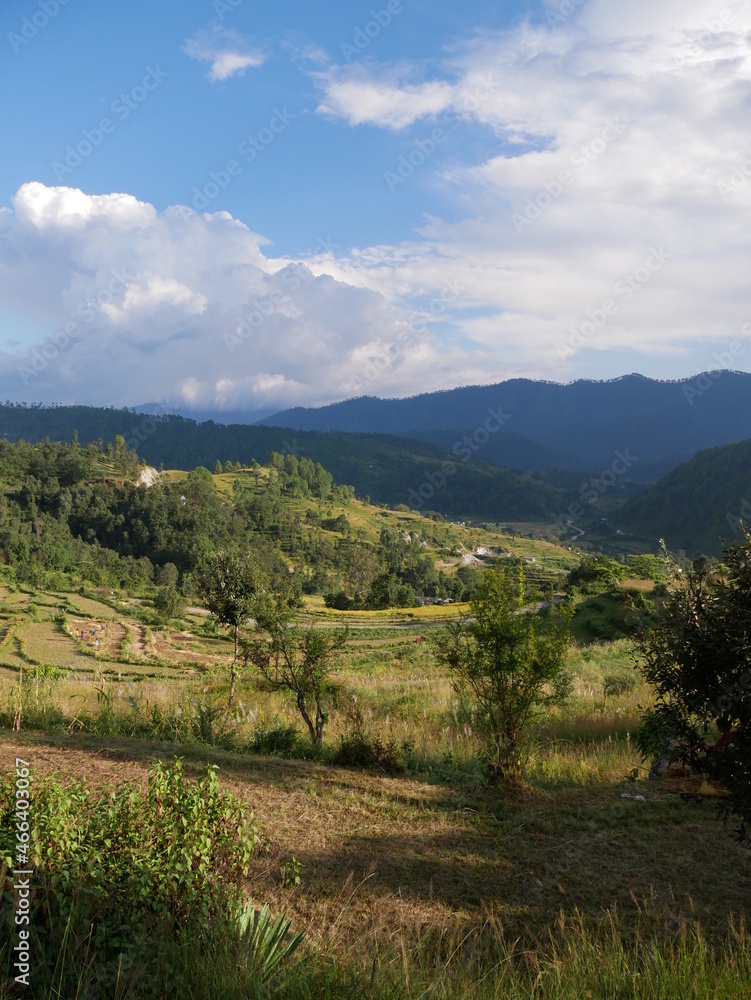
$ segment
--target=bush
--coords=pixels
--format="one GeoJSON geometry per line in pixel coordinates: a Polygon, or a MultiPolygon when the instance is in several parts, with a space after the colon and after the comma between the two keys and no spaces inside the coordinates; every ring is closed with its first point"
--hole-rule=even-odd
{"type": "Polygon", "coordinates": [[[414,747],[411,742],[405,741],[399,746],[393,738],[384,743],[378,736],[370,737],[364,732],[364,717],[356,699],[353,695],[351,703],[345,712],[349,725],[349,732],[340,738],[340,745],[333,755],[332,762],[341,766],[376,767],[391,773],[400,773],[406,770],[407,763],[411,762],[414,747]]]}
{"type": "Polygon", "coordinates": [[[640,754],[643,761],[654,761],[659,757],[663,750],[665,742],[670,736],[670,729],[664,716],[653,710],[647,710],[643,715],[633,735],[633,742],[640,754]]]}
{"type": "Polygon", "coordinates": [[[674,757],[699,773],[713,772],[714,779],[729,791],[728,807],[741,820],[740,835],[747,834],[751,818],[751,533],[744,531],[742,538],[725,550],[724,561],[728,568],[727,580],[707,573],[703,564],[685,574],[654,626],[642,639],[643,672],[658,696],[654,710],[661,717],[674,743],[674,757]],[[731,743],[723,748],[707,740],[711,727],[720,715],[733,735],[731,743]]]}
{"type": "Polygon", "coordinates": [[[294,725],[283,723],[275,720],[270,726],[259,723],[246,747],[245,752],[261,755],[282,757],[286,759],[297,758],[310,758],[314,756],[311,745],[294,725]]]}
{"type": "Polygon", "coordinates": [[[361,733],[354,733],[341,736],[340,745],[333,756],[332,763],[343,766],[375,767],[392,774],[403,773],[406,769],[406,759],[413,748],[412,744],[406,741],[400,745],[392,738],[385,742],[377,736],[371,738],[361,733]]]}
{"type": "Polygon", "coordinates": [[[522,612],[525,600],[523,573],[520,567],[516,581],[505,565],[486,572],[471,601],[471,619],[461,624],[453,624],[437,633],[435,640],[438,658],[451,669],[465,720],[470,723],[486,762],[489,776],[514,784],[522,777],[536,720],[541,717],[546,706],[564,701],[570,688],[570,678],[564,668],[568,638],[569,612],[560,608],[544,619],[535,614],[522,612]]]}
{"type": "MultiPolygon", "coordinates": [[[[146,792],[133,782],[95,795],[85,781],[64,785],[56,775],[33,783],[34,821],[30,828],[29,853],[35,876],[29,926],[39,966],[51,973],[62,955],[67,968],[86,967],[107,995],[114,995],[113,986],[124,970],[138,968],[149,978],[165,973],[163,951],[236,918],[243,912],[240,884],[261,841],[243,802],[220,790],[213,767],[196,782],[186,781],[179,759],[171,766],[156,765],[150,769],[146,792]]],[[[0,779],[0,849],[5,866],[14,867],[16,787],[0,779]]],[[[74,987],[56,995],[75,995],[74,987]]]]}
{"type": "Polygon", "coordinates": [[[603,680],[604,696],[612,696],[622,694],[627,692],[633,690],[637,683],[639,678],[632,670],[631,672],[611,673],[605,674],[603,680]]]}
{"type": "Polygon", "coordinates": [[[326,607],[333,609],[342,611],[351,610],[355,602],[348,597],[345,591],[341,590],[337,592],[329,592],[324,595],[324,602],[326,607]]]}

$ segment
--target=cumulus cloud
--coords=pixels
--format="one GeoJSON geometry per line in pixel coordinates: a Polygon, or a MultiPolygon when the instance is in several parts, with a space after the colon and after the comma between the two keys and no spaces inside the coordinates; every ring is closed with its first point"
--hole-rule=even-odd
{"type": "MultiPolygon", "coordinates": [[[[751,10],[733,2],[730,19],[708,16],[704,1],[588,0],[565,17],[471,36],[433,63],[347,66],[310,70],[321,89],[319,110],[349,129],[367,125],[397,132],[407,165],[394,183],[395,196],[426,180],[451,203],[451,218],[425,217],[409,241],[320,254],[302,261],[268,257],[264,239],[228,213],[200,214],[176,206],[161,212],[126,193],[93,196],[70,188],[25,184],[0,214],[0,301],[21,322],[0,360],[0,370],[14,398],[126,403],[168,399],[194,409],[269,410],[298,403],[312,405],[363,393],[393,396],[520,375],[563,380],[636,370],[673,377],[717,366],[716,355],[734,341],[745,345],[738,362],[746,368],[751,357],[751,312],[748,305],[748,236],[751,219],[751,149],[747,119],[751,100],[751,10]],[[447,142],[430,157],[417,146],[438,125],[447,132],[447,142]]],[[[565,6],[550,0],[551,15],[565,6]]]]}
{"type": "Polygon", "coordinates": [[[267,55],[261,50],[252,46],[235,30],[216,25],[211,29],[202,29],[184,43],[184,51],[189,57],[212,64],[207,76],[212,82],[223,81],[235,75],[244,75],[246,69],[260,67],[266,61],[267,55]]]}
{"type": "Polygon", "coordinates": [[[490,362],[486,352],[439,348],[430,330],[441,317],[439,310],[401,310],[378,291],[331,276],[322,261],[307,263],[264,256],[264,239],[225,212],[202,215],[178,205],[161,212],[129,195],[91,196],[77,190],[30,183],[20,188],[9,207],[0,209],[0,296],[7,309],[40,333],[0,355],[0,372],[8,393],[19,399],[125,405],[156,401],[172,407],[265,412],[295,403],[316,404],[363,392],[404,395],[420,384],[438,388],[482,379],[490,362]]]}

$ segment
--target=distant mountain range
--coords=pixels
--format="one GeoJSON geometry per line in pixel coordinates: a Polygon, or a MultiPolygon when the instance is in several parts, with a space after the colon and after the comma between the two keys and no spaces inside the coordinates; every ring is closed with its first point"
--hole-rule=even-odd
{"type": "Polygon", "coordinates": [[[566,385],[517,378],[493,386],[474,386],[424,394],[405,399],[357,398],[318,408],[288,408],[258,422],[265,425],[303,430],[385,433],[417,438],[451,451],[467,436],[475,436],[476,455],[496,465],[527,470],[555,469],[594,472],[611,467],[616,452],[628,450],[637,458],[628,471],[628,478],[644,482],[655,481],[702,449],[751,438],[751,373],[718,370],[680,381],[660,381],[633,374],[610,381],[577,381],[566,385]],[[491,413],[503,414],[496,429],[487,434],[483,431],[491,413]]]}
{"type": "Polygon", "coordinates": [[[437,511],[450,518],[498,521],[548,521],[566,536],[578,531],[597,544],[617,545],[616,528],[654,547],[657,537],[692,555],[721,553],[720,537],[730,540],[739,516],[751,520],[751,374],[723,370],[676,382],[661,382],[634,375],[607,382],[580,381],[567,385],[518,379],[492,386],[477,386],[395,400],[364,397],[316,409],[288,409],[255,424],[196,421],[177,415],[152,416],[135,410],[73,406],[0,405],[0,438],[71,441],[76,433],[82,444],[119,435],[150,464],[167,468],[214,467],[215,461],[266,462],[272,451],[306,456],[328,468],[336,482],[352,484],[359,496],[380,503],[437,511]]]}

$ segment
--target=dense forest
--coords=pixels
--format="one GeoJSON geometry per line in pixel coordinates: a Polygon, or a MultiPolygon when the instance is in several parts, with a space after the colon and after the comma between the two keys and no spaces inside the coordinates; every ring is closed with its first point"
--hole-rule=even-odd
{"type": "Polygon", "coordinates": [[[685,551],[692,559],[702,553],[719,557],[725,545],[739,537],[741,519],[747,526],[751,524],[751,440],[704,450],[643,493],[629,500],[619,513],[618,520],[623,530],[646,537],[664,537],[670,549],[685,551]]]}

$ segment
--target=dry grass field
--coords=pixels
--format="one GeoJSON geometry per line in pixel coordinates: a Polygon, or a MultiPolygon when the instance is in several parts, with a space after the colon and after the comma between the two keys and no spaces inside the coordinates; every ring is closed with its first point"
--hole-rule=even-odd
{"type": "Polygon", "coordinates": [[[64,782],[85,777],[93,787],[145,781],[150,764],[180,756],[192,777],[217,764],[220,783],[248,803],[268,848],[256,858],[246,889],[250,899],[289,915],[311,947],[361,976],[378,997],[586,997],[751,996],[748,946],[741,927],[751,914],[751,855],[708,802],[683,801],[679,793],[694,786],[678,772],[661,784],[627,778],[641,763],[630,737],[651,694],[637,671],[629,641],[570,648],[571,699],[540,722],[530,753],[526,785],[512,794],[484,781],[471,730],[461,719],[451,679],[436,659],[430,624],[458,612],[358,615],[335,675],[324,745],[333,751],[350,728],[349,709],[357,703],[367,732],[408,748],[402,773],[336,766],[330,758],[290,759],[246,750],[260,731],[302,726],[293,699],[271,691],[259,679],[241,670],[238,713],[226,716],[227,669],[232,644],[199,614],[172,626],[147,625],[128,607],[76,595],[4,594],[2,627],[13,631],[12,642],[0,644],[0,774],[11,775],[16,755],[29,761],[34,775],[58,773],[64,782]],[[211,720],[202,738],[181,725],[201,711],[211,720]],[[698,955],[707,967],[696,981],[704,992],[685,992],[698,955]],[[610,993],[593,986],[607,966],[615,984],[610,993]],[[282,867],[299,862],[300,884],[290,886],[282,867]],[[664,972],[666,987],[661,993],[647,990],[647,966],[658,985],[664,972]],[[79,635],[96,627],[99,649],[79,635]],[[20,731],[10,731],[17,705],[22,704],[20,731]]]}

